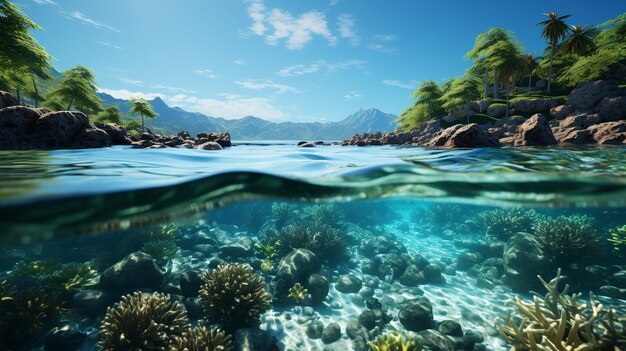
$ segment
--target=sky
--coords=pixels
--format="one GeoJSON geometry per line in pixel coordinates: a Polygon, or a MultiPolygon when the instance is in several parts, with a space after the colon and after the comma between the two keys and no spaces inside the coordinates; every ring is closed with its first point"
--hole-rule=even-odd
{"type": "Polygon", "coordinates": [[[142,97],[150,99],[159,96],[170,105],[216,117],[237,118],[252,115],[274,121],[320,122],[337,121],[362,108],[377,108],[385,112],[398,114],[411,103],[410,93],[423,81],[433,79],[439,82],[461,75],[472,64],[463,57],[472,47],[476,36],[494,26],[513,30],[528,52],[542,53],[545,45],[540,36],[542,13],[554,11],[572,15],[569,24],[596,25],[626,11],[626,0],[528,0],[522,1],[466,0],[172,0],[20,0],[16,2],[43,30],[32,33],[56,60],[52,63],[60,72],[81,63],[95,72],[100,90],[119,98],[142,97]]]}

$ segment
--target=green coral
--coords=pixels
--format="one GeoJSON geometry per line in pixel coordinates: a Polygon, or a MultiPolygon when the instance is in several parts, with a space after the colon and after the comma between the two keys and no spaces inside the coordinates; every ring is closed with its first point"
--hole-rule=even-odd
{"type": "Polygon", "coordinates": [[[233,351],[234,349],[231,335],[226,334],[225,332],[215,328],[208,328],[204,325],[200,325],[187,331],[183,332],[181,336],[175,337],[173,342],[168,351],[233,351]]]}
{"type": "Polygon", "coordinates": [[[607,240],[612,243],[614,250],[619,251],[621,247],[622,248],[626,246],[626,225],[622,225],[624,226],[614,228],[608,231],[611,237],[607,240]]]}
{"type": "Polygon", "coordinates": [[[281,239],[281,252],[285,254],[299,248],[311,250],[320,260],[337,261],[341,261],[348,258],[347,249],[347,245],[339,230],[321,222],[308,220],[295,223],[283,228],[281,239]]]}
{"type": "Polygon", "coordinates": [[[16,263],[13,269],[12,274],[16,276],[31,276],[35,277],[48,275],[54,272],[59,269],[60,265],[55,262],[38,260],[30,261],[23,260],[16,263]]]}
{"type": "Polygon", "coordinates": [[[261,256],[267,260],[274,260],[278,257],[280,249],[281,242],[279,238],[273,237],[264,238],[255,244],[255,248],[257,255],[261,256]]]}
{"type": "Polygon", "coordinates": [[[292,219],[296,216],[295,213],[297,209],[297,205],[284,202],[276,202],[272,204],[271,212],[272,218],[279,229],[286,224],[292,219]]]}
{"type": "Polygon", "coordinates": [[[305,208],[304,212],[309,214],[311,221],[318,223],[321,225],[328,225],[332,227],[337,227],[339,223],[344,217],[343,213],[340,210],[337,205],[333,204],[318,204],[320,205],[310,206],[305,208]]]}
{"type": "Polygon", "coordinates": [[[421,351],[423,347],[421,343],[417,337],[414,337],[405,332],[401,333],[397,332],[392,332],[377,336],[375,340],[369,343],[369,347],[370,351],[421,351]]]}
{"type": "Polygon", "coordinates": [[[306,297],[309,291],[305,288],[299,283],[295,283],[295,285],[291,288],[289,290],[288,298],[290,298],[294,300],[298,303],[302,302],[306,297]]]}
{"type": "Polygon", "coordinates": [[[593,219],[585,215],[574,215],[570,216],[546,217],[538,220],[533,228],[536,236],[541,245],[542,251],[546,257],[552,262],[553,266],[567,267],[572,264],[585,262],[585,261],[601,252],[602,248],[601,242],[593,226],[593,219]]]}
{"type": "Polygon", "coordinates": [[[272,297],[264,288],[265,283],[263,277],[255,274],[250,266],[245,264],[223,264],[212,270],[204,273],[201,277],[203,284],[200,290],[200,299],[208,321],[212,324],[217,324],[229,333],[239,328],[259,326],[260,320],[260,315],[268,309],[272,297]]]}
{"type": "Polygon", "coordinates": [[[59,290],[64,293],[73,293],[88,287],[98,284],[99,280],[99,275],[97,271],[91,268],[89,264],[85,263],[77,263],[74,262],[63,265],[60,269],[43,279],[43,284],[47,287],[54,290],[59,290]]]}
{"type": "Polygon", "coordinates": [[[532,209],[514,208],[500,208],[481,212],[478,217],[480,226],[484,229],[487,235],[505,241],[509,239],[514,234],[520,232],[528,232],[532,231],[533,224],[537,220],[538,216],[536,212],[532,209]]]}
{"type": "Polygon", "coordinates": [[[172,259],[175,258],[179,251],[179,247],[177,245],[174,241],[164,240],[159,240],[155,241],[151,241],[146,243],[142,246],[141,251],[151,256],[155,261],[158,265],[163,266],[172,259]]]}
{"type": "Polygon", "coordinates": [[[137,231],[127,233],[122,239],[117,247],[115,257],[113,263],[121,259],[130,253],[137,251],[141,251],[149,254],[160,266],[164,265],[170,260],[175,257],[180,249],[176,243],[179,233],[178,228],[174,223],[168,224],[137,231]]]}
{"type": "Polygon", "coordinates": [[[143,293],[135,293],[123,297],[115,307],[109,307],[100,327],[100,332],[98,344],[101,349],[107,351],[166,350],[176,342],[176,338],[182,336],[189,328],[189,323],[185,309],[182,304],[171,300],[169,295],[158,293],[149,294],[143,293]]]}
{"type": "Polygon", "coordinates": [[[581,293],[568,295],[569,286],[565,285],[562,291],[559,291],[559,283],[565,278],[559,269],[556,277],[549,282],[538,276],[547,292],[544,296],[534,292],[533,301],[525,301],[518,296],[508,303],[515,307],[516,312],[513,316],[509,311],[504,319],[499,319],[496,324],[498,331],[507,342],[512,345],[512,350],[550,351],[571,350],[617,350],[626,345],[626,336],[624,326],[625,318],[616,318],[614,308],[605,309],[590,293],[590,301],[586,303],[579,301],[581,293]],[[597,335],[596,330],[603,330],[602,335],[597,335]]]}

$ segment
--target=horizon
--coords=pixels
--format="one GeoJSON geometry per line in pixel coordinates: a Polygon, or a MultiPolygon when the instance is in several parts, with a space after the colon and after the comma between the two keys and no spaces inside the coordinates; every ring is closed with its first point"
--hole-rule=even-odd
{"type": "Polygon", "coordinates": [[[81,63],[95,71],[100,91],[117,98],[143,97],[151,100],[158,95],[169,106],[214,117],[233,119],[253,116],[274,122],[337,122],[366,106],[397,115],[412,102],[410,95],[420,82],[431,79],[440,82],[460,75],[472,64],[462,56],[472,48],[476,36],[491,27],[502,27],[513,31],[528,52],[542,53],[545,44],[541,41],[539,23],[544,12],[554,11],[572,15],[569,23],[595,26],[626,11],[625,5],[610,1],[595,4],[562,0],[549,3],[537,0],[522,3],[508,4],[509,10],[499,12],[495,0],[478,3],[399,3],[385,4],[382,15],[377,1],[356,2],[345,0],[291,2],[253,0],[235,1],[217,0],[209,3],[191,1],[182,6],[144,0],[130,4],[120,1],[87,3],[74,0],[24,0],[17,3],[25,13],[45,29],[32,32],[37,39],[58,60],[53,63],[60,72],[81,63]],[[452,27],[438,31],[433,41],[432,29],[441,24],[440,18],[445,15],[452,27]],[[458,21],[463,21],[462,31],[458,30],[458,21]]]}

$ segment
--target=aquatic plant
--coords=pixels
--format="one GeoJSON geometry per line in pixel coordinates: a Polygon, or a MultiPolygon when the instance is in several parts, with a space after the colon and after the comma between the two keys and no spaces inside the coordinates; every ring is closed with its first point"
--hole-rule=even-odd
{"type": "Polygon", "coordinates": [[[117,248],[114,263],[131,252],[140,251],[147,253],[160,265],[164,265],[170,260],[175,257],[178,252],[179,248],[176,242],[179,232],[178,228],[174,223],[168,224],[137,231],[127,233],[121,240],[117,248]]]}
{"type": "Polygon", "coordinates": [[[233,351],[234,347],[232,341],[232,337],[224,332],[216,328],[208,328],[204,325],[200,325],[196,327],[183,332],[181,336],[174,337],[174,341],[167,351],[233,351]]]}
{"type": "Polygon", "coordinates": [[[59,269],[60,265],[58,263],[49,261],[36,260],[32,261],[22,260],[16,263],[11,273],[16,276],[32,276],[34,277],[51,274],[59,269]]]}
{"type": "Polygon", "coordinates": [[[32,287],[25,289],[18,289],[5,281],[0,281],[0,349],[5,350],[12,350],[16,349],[24,342],[37,336],[48,325],[57,320],[60,314],[64,309],[60,300],[57,295],[45,291],[39,288],[32,287]]]}
{"type": "Polygon", "coordinates": [[[206,315],[207,320],[212,324],[219,324],[226,332],[232,332],[238,328],[258,326],[260,317],[269,307],[271,296],[264,288],[264,279],[253,272],[252,268],[246,264],[223,264],[214,269],[204,273],[201,277],[203,284],[199,292],[200,300],[206,315]]]}
{"type": "Polygon", "coordinates": [[[623,226],[610,229],[609,233],[611,237],[607,240],[612,243],[614,250],[619,251],[621,250],[619,249],[626,246],[626,225],[623,225],[623,226]]]}
{"type": "Polygon", "coordinates": [[[264,260],[261,262],[260,269],[265,273],[271,273],[274,269],[274,265],[272,261],[268,260],[264,260]]]}
{"type": "Polygon", "coordinates": [[[256,254],[268,260],[275,260],[278,256],[281,243],[279,238],[275,237],[265,237],[267,238],[262,238],[259,242],[255,244],[255,248],[256,254]]]}
{"type": "Polygon", "coordinates": [[[43,279],[43,283],[48,289],[59,290],[63,293],[72,293],[94,285],[98,284],[99,280],[99,275],[97,271],[91,268],[89,264],[72,262],[64,265],[58,270],[43,279]]]}
{"type": "Polygon", "coordinates": [[[283,228],[281,240],[281,252],[285,254],[299,248],[311,250],[320,260],[337,261],[341,261],[347,259],[347,246],[339,230],[328,225],[317,221],[301,221],[287,226],[283,228]]]}
{"type": "Polygon", "coordinates": [[[169,295],[158,293],[147,294],[135,292],[134,294],[123,296],[120,302],[113,307],[109,307],[100,327],[100,334],[98,344],[102,350],[108,351],[141,350],[165,350],[174,342],[176,337],[182,336],[183,332],[189,329],[189,322],[186,315],[186,311],[182,304],[171,300],[169,295]]]}
{"type": "Polygon", "coordinates": [[[271,212],[272,218],[279,229],[290,221],[289,220],[295,217],[295,212],[297,209],[297,205],[284,202],[276,202],[272,204],[271,212]]]}
{"type": "Polygon", "coordinates": [[[574,215],[570,216],[548,217],[537,220],[533,228],[544,254],[555,266],[566,267],[572,264],[584,262],[600,252],[602,248],[602,244],[593,227],[593,219],[585,215],[574,215]]]}
{"type": "Polygon", "coordinates": [[[429,224],[438,229],[442,229],[454,223],[458,223],[463,221],[466,215],[459,205],[440,204],[430,204],[424,207],[419,207],[412,211],[411,216],[414,222],[429,224]]]}
{"type": "Polygon", "coordinates": [[[552,350],[556,351],[565,350],[617,350],[618,345],[624,346],[626,342],[626,336],[624,326],[625,318],[616,318],[614,308],[605,309],[590,293],[589,303],[580,302],[581,293],[567,294],[569,288],[567,284],[559,292],[559,283],[565,278],[559,269],[555,278],[547,282],[542,277],[538,277],[547,292],[544,296],[532,291],[534,301],[526,301],[517,296],[509,302],[517,309],[515,314],[507,313],[506,318],[497,320],[496,327],[504,339],[513,346],[511,350],[526,350],[537,351],[552,350]],[[596,330],[604,330],[601,335],[596,334],[596,330]]]}
{"type": "Polygon", "coordinates": [[[311,221],[319,223],[319,225],[328,225],[332,227],[337,227],[340,221],[345,217],[336,204],[319,204],[319,205],[309,206],[304,209],[304,212],[309,214],[311,221]]]}
{"type": "Polygon", "coordinates": [[[302,302],[307,295],[308,293],[308,289],[304,288],[300,283],[296,283],[293,287],[289,289],[289,293],[287,297],[292,299],[296,301],[298,303],[302,302]]]}
{"type": "Polygon", "coordinates": [[[423,347],[421,343],[417,337],[412,336],[405,332],[401,333],[397,332],[391,332],[377,336],[375,340],[369,343],[369,347],[371,351],[421,351],[423,347]]]}
{"type": "Polygon", "coordinates": [[[488,236],[501,240],[506,241],[514,234],[521,232],[529,232],[532,230],[534,222],[537,220],[538,216],[534,210],[521,208],[497,208],[499,209],[490,210],[481,212],[478,216],[479,224],[485,231],[488,236]]]}
{"type": "Polygon", "coordinates": [[[179,251],[179,247],[177,245],[174,241],[164,240],[158,240],[156,241],[151,241],[146,243],[141,247],[141,251],[151,256],[155,261],[158,265],[163,266],[169,261],[174,258],[175,258],[179,251]]]}

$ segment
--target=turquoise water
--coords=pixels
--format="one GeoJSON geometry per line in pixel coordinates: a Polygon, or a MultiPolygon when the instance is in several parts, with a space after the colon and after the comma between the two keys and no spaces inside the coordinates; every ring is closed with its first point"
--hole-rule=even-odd
{"type": "MultiPolygon", "coordinates": [[[[0,345],[5,349],[28,349],[65,342],[60,349],[127,349],[102,320],[112,323],[106,307],[122,308],[121,296],[137,291],[164,293],[185,307],[187,323],[195,326],[198,320],[222,328],[239,343],[243,328],[257,327],[277,342],[267,350],[361,350],[395,330],[424,344],[426,349],[506,350],[513,344],[501,329],[508,311],[515,317],[516,308],[505,303],[517,295],[529,299],[531,289],[546,294],[536,275],[552,280],[560,267],[572,292],[581,292],[583,301],[591,291],[606,308],[590,331],[580,337],[582,343],[622,345],[626,338],[604,336],[600,321],[608,321],[612,305],[616,316],[623,316],[626,294],[626,226],[626,186],[626,148],[438,150],[390,146],[365,148],[332,146],[297,148],[294,141],[276,142],[241,142],[219,152],[181,149],[138,150],[121,147],[106,149],[18,152],[0,152],[0,220],[1,260],[0,345]],[[249,265],[271,297],[257,315],[245,309],[236,321],[212,309],[201,289],[217,288],[209,273],[218,274],[222,265],[249,265]],[[293,269],[293,250],[315,256],[313,267],[293,269]],[[296,282],[307,289],[302,300],[288,294],[296,282]],[[339,323],[340,337],[333,339],[331,323],[339,323]],[[128,260],[151,263],[134,270],[128,260]],[[419,313],[425,304],[431,307],[432,318],[419,313]],[[448,329],[459,322],[463,336],[448,329]],[[39,311],[30,302],[41,302],[39,311]]],[[[231,284],[226,293],[217,293],[217,304],[227,305],[236,303],[220,296],[237,293],[231,284]]],[[[184,335],[170,330],[164,348],[170,347],[184,335]]],[[[134,338],[154,342],[147,330],[134,338]]]]}

